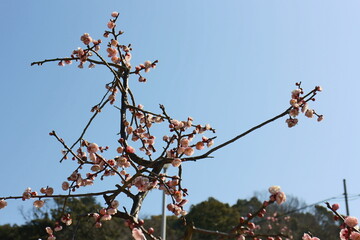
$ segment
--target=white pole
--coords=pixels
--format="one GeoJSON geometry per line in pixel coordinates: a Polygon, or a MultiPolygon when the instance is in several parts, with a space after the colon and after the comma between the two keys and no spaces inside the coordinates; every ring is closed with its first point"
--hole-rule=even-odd
{"type": "MultiPolygon", "coordinates": [[[[162,240],[166,240],[166,196],[165,191],[163,191],[162,202],[162,217],[161,234],[162,240]]],[[[168,166],[166,165],[164,165],[164,171],[163,171],[166,176],[166,174],[168,166]]]]}

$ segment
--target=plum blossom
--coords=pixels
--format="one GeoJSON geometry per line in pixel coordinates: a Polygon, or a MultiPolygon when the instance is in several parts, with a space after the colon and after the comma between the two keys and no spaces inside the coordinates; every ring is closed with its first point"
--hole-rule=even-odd
{"type": "Polygon", "coordinates": [[[115,11],[111,13],[111,16],[114,17],[114,18],[119,16],[119,13],[115,11]]]}
{"type": "Polygon", "coordinates": [[[268,191],[269,189],[269,191],[272,195],[276,194],[281,191],[281,190],[280,186],[273,186],[269,187],[268,191]]]}
{"type": "Polygon", "coordinates": [[[102,221],[108,221],[112,219],[112,216],[108,214],[103,215],[100,219],[102,221]]]}
{"type": "Polygon", "coordinates": [[[0,202],[0,209],[5,208],[7,206],[7,202],[3,199],[1,199],[0,202]]]}
{"type": "Polygon", "coordinates": [[[36,201],[35,200],[33,204],[36,208],[40,208],[43,207],[44,203],[45,202],[41,200],[37,200],[36,201]]]}
{"type": "Polygon", "coordinates": [[[109,21],[107,24],[107,26],[109,29],[113,29],[116,25],[113,21],[109,21]]]}
{"type": "Polygon", "coordinates": [[[99,146],[95,143],[90,143],[87,148],[87,151],[90,153],[97,153],[95,152],[99,151],[99,146]]]}
{"type": "Polygon", "coordinates": [[[358,219],[355,217],[349,216],[345,218],[345,221],[344,221],[347,226],[352,227],[356,227],[354,226],[358,225],[358,219]]]}
{"type": "Polygon", "coordinates": [[[68,214],[64,215],[60,220],[62,220],[60,221],[66,224],[68,226],[72,224],[72,220],[70,216],[70,214],[68,214]]]}
{"type": "Polygon", "coordinates": [[[135,153],[135,149],[133,147],[129,146],[127,146],[125,150],[127,153],[135,153]]]}
{"type": "Polygon", "coordinates": [[[310,109],[307,109],[305,113],[305,116],[309,118],[312,118],[314,115],[314,110],[310,109]]]}
{"type": "Polygon", "coordinates": [[[57,232],[62,230],[64,228],[60,225],[56,225],[54,228],[54,232],[55,230],[57,232]]]}
{"type": "Polygon", "coordinates": [[[118,50],[114,48],[107,48],[108,56],[109,57],[114,57],[118,54],[118,50]]]}
{"type": "Polygon", "coordinates": [[[244,235],[240,235],[237,239],[238,240],[245,240],[246,239],[244,235]]]}
{"type": "Polygon", "coordinates": [[[305,233],[304,234],[302,238],[302,240],[321,240],[319,238],[315,237],[311,237],[309,234],[305,233]]]}
{"type": "Polygon", "coordinates": [[[151,67],[152,67],[152,63],[149,61],[145,61],[144,64],[145,72],[149,72],[151,67]]]}
{"type": "Polygon", "coordinates": [[[341,240],[348,240],[349,234],[349,232],[347,228],[343,228],[340,232],[339,235],[341,240]]]}
{"type": "Polygon", "coordinates": [[[284,192],[278,192],[276,195],[276,200],[277,204],[281,204],[285,202],[286,200],[286,196],[284,192]]]}
{"type": "Polygon", "coordinates": [[[22,197],[22,200],[30,199],[33,195],[30,187],[26,189],[25,188],[25,192],[24,190],[22,197]]]}
{"type": "Polygon", "coordinates": [[[117,209],[119,206],[119,202],[116,200],[115,200],[111,202],[111,207],[117,209]]]}
{"type": "Polygon", "coordinates": [[[184,147],[188,147],[189,146],[189,142],[190,142],[188,138],[182,138],[180,141],[181,146],[184,147]]]}
{"type": "Polygon", "coordinates": [[[197,142],[196,145],[196,149],[198,150],[202,150],[204,147],[204,143],[202,142],[197,142]]]}
{"type": "Polygon", "coordinates": [[[280,186],[271,186],[269,189],[270,194],[272,194],[271,197],[272,200],[278,202],[276,203],[281,204],[286,201],[286,196],[284,192],[282,192],[280,186]]]}
{"type": "Polygon", "coordinates": [[[287,123],[289,128],[294,127],[296,124],[297,126],[298,120],[299,119],[294,118],[290,118],[286,120],[286,124],[287,123]]]}
{"type": "Polygon", "coordinates": [[[188,148],[185,148],[184,153],[186,156],[190,156],[194,154],[194,149],[190,147],[186,147],[188,148]]]}
{"type": "Polygon", "coordinates": [[[49,235],[50,236],[46,239],[49,240],[54,240],[57,238],[53,235],[53,231],[50,227],[46,227],[45,229],[46,231],[49,235]]]}
{"type": "Polygon", "coordinates": [[[339,208],[340,207],[338,203],[336,203],[331,206],[332,210],[337,211],[339,208]]]}
{"type": "Polygon", "coordinates": [[[136,240],[146,240],[146,238],[141,229],[135,228],[133,228],[132,233],[133,238],[136,240]]]}
{"type": "Polygon", "coordinates": [[[110,208],[107,210],[108,214],[113,215],[117,213],[117,209],[115,208],[110,208]]]}
{"type": "Polygon", "coordinates": [[[171,164],[173,165],[171,166],[178,167],[180,166],[182,162],[181,159],[177,158],[173,160],[171,164]]]}
{"type": "Polygon", "coordinates": [[[85,45],[89,45],[93,40],[89,34],[88,33],[84,33],[81,37],[80,39],[85,45]]]}
{"type": "Polygon", "coordinates": [[[360,233],[356,232],[352,232],[350,235],[350,239],[353,240],[360,240],[360,233]]]}
{"type": "Polygon", "coordinates": [[[144,192],[148,190],[150,190],[148,189],[152,187],[151,186],[148,178],[141,176],[139,176],[135,178],[133,184],[137,187],[140,192],[144,192]]]}
{"type": "Polygon", "coordinates": [[[294,108],[290,110],[289,114],[291,117],[295,117],[299,115],[299,109],[298,108],[294,108]]]}

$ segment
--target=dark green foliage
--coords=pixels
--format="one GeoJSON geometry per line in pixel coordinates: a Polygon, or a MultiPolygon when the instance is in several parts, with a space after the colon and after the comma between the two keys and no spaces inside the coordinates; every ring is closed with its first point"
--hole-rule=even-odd
{"type": "MultiPolygon", "coordinates": [[[[255,217],[254,222],[262,227],[256,233],[270,234],[283,232],[283,233],[292,235],[294,239],[301,239],[303,233],[309,231],[321,239],[332,240],[337,240],[339,232],[338,223],[334,222],[332,214],[324,206],[316,206],[306,212],[295,211],[304,206],[295,198],[289,198],[286,204],[280,206],[276,204],[272,205],[267,208],[267,213],[264,218],[255,217]],[[268,228],[271,223],[271,229],[268,228]]],[[[78,199],[68,199],[68,206],[65,212],[72,212],[73,224],[61,231],[56,233],[57,239],[62,240],[68,240],[72,239],[83,240],[95,239],[100,240],[106,240],[115,239],[128,240],[132,239],[131,234],[128,228],[124,226],[124,220],[120,219],[113,219],[110,221],[103,222],[103,227],[98,229],[94,227],[95,219],[86,215],[96,209],[100,209],[100,206],[92,196],[78,199]]],[[[192,206],[186,218],[187,223],[193,222],[195,227],[210,230],[215,230],[223,232],[228,232],[239,223],[239,218],[248,214],[256,212],[261,206],[262,202],[255,197],[248,200],[239,200],[232,206],[223,203],[211,197],[207,200],[192,206]]],[[[50,210],[50,214],[43,213],[35,215],[37,218],[28,222],[24,225],[20,226],[14,225],[6,225],[0,226],[0,240],[30,240],[47,239],[47,235],[45,231],[45,227],[49,226],[53,227],[55,222],[62,214],[61,210],[64,203],[63,200],[55,200],[55,207],[50,210]]],[[[174,216],[167,216],[167,240],[178,240],[183,239],[185,230],[184,221],[174,216]]],[[[145,220],[145,228],[152,227],[155,229],[154,236],[161,236],[161,216],[152,216],[145,220]]],[[[218,237],[206,234],[194,233],[192,240],[205,240],[218,239],[218,237]]]]}

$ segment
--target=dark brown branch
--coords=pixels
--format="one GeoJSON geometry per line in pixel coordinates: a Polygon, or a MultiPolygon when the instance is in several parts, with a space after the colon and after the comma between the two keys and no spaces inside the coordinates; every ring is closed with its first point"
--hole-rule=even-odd
{"type": "MultiPolygon", "coordinates": [[[[80,59],[78,58],[73,58],[69,57],[67,58],[62,58],[46,59],[42,61],[33,62],[32,61],[31,66],[36,65],[40,65],[40,66],[45,63],[49,62],[60,61],[70,60],[74,60],[76,61],[80,59]]],[[[92,63],[102,65],[106,65],[103,62],[94,60],[89,58],[88,57],[87,61],[92,63]]],[[[110,66],[115,67],[121,69],[123,69],[123,67],[117,64],[112,63],[108,63],[110,66]]]]}
{"type": "Polygon", "coordinates": [[[182,161],[194,161],[205,158],[209,157],[210,154],[234,142],[252,132],[284,116],[287,115],[292,108],[293,107],[290,107],[282,113],[258,125],[233,138],[213,148],[207,152],[201,155],[193,157],[185,158],[182,159],[182,161]]]}
{"type": "MultiPolygon", "coordinates": [[[[115,192],[119,190],[109,190],[108,191],[89,193],[80,194],[64,195],[58,194],[60,195],[42,195],[32,196],[29,198],[33,199],[50,198],[67,198],[71,197],[73,198],[77,197],[94,196],[99,196],[105,194],[110,194],[115,192]]],[[[21,199],[24,197],[22,196],[10,196],[6,197],[0,197],[0,199],[21,199]]]]}

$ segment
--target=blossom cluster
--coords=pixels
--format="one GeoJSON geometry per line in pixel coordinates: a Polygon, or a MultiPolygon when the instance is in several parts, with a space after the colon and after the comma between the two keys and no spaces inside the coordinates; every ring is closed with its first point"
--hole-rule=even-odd
{"type": "MultiPolygon", "coordinates": [[[[280,187],[278,186],[271,186],[269,189],[270,194],[271,194],[268,201],[264,201],[261,207],[257,212],[253,213],[248,213],[246,217],[240,217],[240,221],[239,225],[232,230],[238,234],[238,240],[244,240],[248,237],[251,237],[252,239],[259,240],[259,238],[255,237],[255,231],[261,228],[260,227],[260,226],[255,224],[252,220],[256,217],[263,218],[266,214],[267,213],[266,209],[269,205],[274,203],[281,204],[285,202],[286,200],[286,196],[284,192],[282,192],[280,187]]],[[[266,240],[282,240],[282,236],[270,236],[266,238],[268,239],[266,240]]],[[[274,218],[275,217],[269,217],[265,219],[269,220],[268,221],[274,218]]],[[[282,229],[282,231],[286,231],[288,229],[282,229]]]]}
{"type": "Polygon", "coordinates": [[[320,86],[316,86],[313,90],[304,96],[303,95],[304,93],[302,88],[301,87],[301,83],[297,83],[295,84],[299,87],[293,91],[292,90],[290,103],[291,107],[288,113],[289,113],[289,117],[286,121],[287,124],[289,128],[294,127],[298,122],[297,116],[301,113],[304,113],[305,116],[309,118],[314,118],[312,117],[317,116],[317,121],[322,121],[324,117],[322,116],[324,115],[318,115],[315,111],[314,109],[309,108],[308,100],[309,101],[315,101],[314,97],[317,93],[322,91],[322,88],[320,86]]]}

